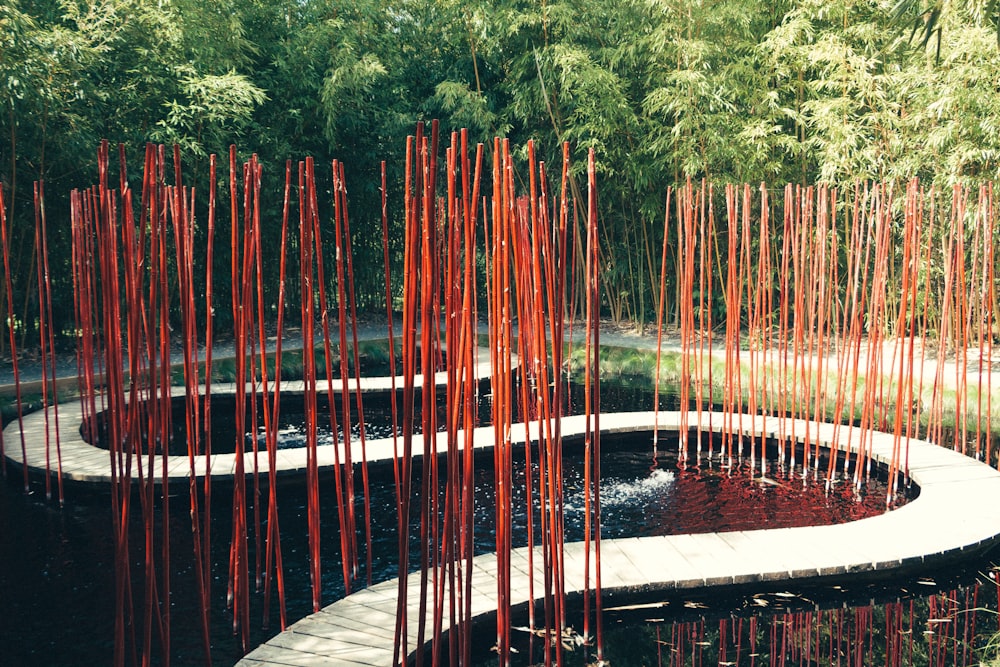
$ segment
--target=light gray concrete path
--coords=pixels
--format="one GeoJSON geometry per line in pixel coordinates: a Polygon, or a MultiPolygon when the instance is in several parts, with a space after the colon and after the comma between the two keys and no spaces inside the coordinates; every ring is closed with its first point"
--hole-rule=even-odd
{"type": "MultiPolygon", "coordinates": [[[[603,540],[601,550],[604,593],[625,595],[675,589],[707,588],[775,581],[809,581],[861,572],[889,572],[931,565],[994,545],[1000,535],[1000,472],[963,455],[923,441],[909,441],[910,478],[921,487],[919,497],[900,508],[876,517],[838,525],[690,535],[603,540]]],[[[247,655],[238,664],[244,667],[330,665],[359,666],[392,666],[398,581],[392,579],[346,597],[299,621],[247,655]]],[[[745,433],[776,437],[781,432],[799,441],[821,442],[827,447],[856,450],[863,441],[878,462],[888,463],[899,443],[889,434],[788,419],[744,415],[736,421],[745,433]]],[[[497,606],[497,560],[494,554],[475,557],[472,570],[473,615],[495,613],[497,606]]],[[[647,432],[655,426],[653,412],[602,415],[602,432],[647,432]]],[[[527,548],[513,552],[511,606],[528,602],[527,548]]],[[[583,543],[566,544],[566,592],[577,593],[583,591],[583,543]]],[[[419,573],[409,578],[409,621],[407,646],[411,652],[417,644],[419,573]]],[[[565,438],[584,432],[583,417],[569,417],[561,423],[565,438]]],[[[662,413],[657,423],[660,429],[679,430],[682,413],[662,413]]],[[[688,424],[708,427],[708,413],[688,413],[688,424]]],[[[484,446],[493,440],[491,429],[478,429],[475,446],[484,446]]],[[[720,429],[725,416],[714,413],[711,428],[720,429]]]]}
{"type": "MultiPolygon", "coordinates": [[[[5,455],[10,462],[19,467],[27,465],[32,475],[59,474],[67,481],[110,485],[112,478],[110,451],[90,445],[81,434],[85,411],[79,400],[74,401],[24,415],[21,425],[15,418],[4,430],[5,455]]],[[[214,479],[231,479],[237,468],[237,454],[213,454],[208,461],[203,457],[196,457],[194,464],[194,473],[199,479],[210,473],[214,479]]],[[[279,476],[304,475],[306,471],[306,447],[277,450],[276,471],[279,476]]],[[[402,388],[402,377],[366,377],[348,380],[348,389],[352,394],[359,386],[362,393],[383,393],[402,388]]],[[[345,457],[344,444],[318,446],[318,463],[321,470],[330,469],[345,457]]],[[[394,447],[392,438],[366,441],[369,461],[393,458],[394,447]]],[[[189,480],[192,470],[187,456],[176,456],[169,459],[167,476],[170,481],[189,480]]],[[[262,451],[255,456],[253,452],[244,454],[244,469],[251,475],[255,469],[262,474],[270,471],[267,453],[262,451]]],[[[475,377],[480,380],[491,376],[489,351],[479,347],[475,377]]],[[[289,401],[303,394],[305,387],[303,381],[281,383],[282,400],[289,401]]],[[[215,383],[211,387],[212,397],[234,396],[237,388],[235,384],[215,383]]],[[[158,458],[153,468],[154,482],[162,482],[162,460],[158,458]]],[[[445,386],[447,379],[447,372],[435,374],[436,386],[445,386]]],[[[334,392],[339,395],[343,389],[343,383],[336,378],[331,384],[334,392]]],[[[352,446],[352,460],[359,460],[359,442],[355,439],[352,446]]],[[[185,387],[173,387],[171,394],[177,398],[185,395],[185,387]]],[[[327,393],[325,381],[321,381],[318,390],[321,396],[327,393]]],[[[417,389],[422,386],[423,376],[417,375],[414,382],[417,389]]]]}
{"type": "MultiPolygon", "coordinates": [[[[19,376],[23,391],[30,392],[41,391],[42,367],[40,360],[35,358],[21,358],[19,362],[19,376]]],[[[71,353],[57,355],[55,362],[57,383],[75,389],[78,371],[76,355],[71,353]]],[[[358,323],[358,341],[386,339],[388,335],[388,329],[384,321],[358,323]]],[[[13,395],[14,376],[13,365],[8,358],[0,367],[0,394],[13,395]]],[[[301,350],[303,346],[302,336],[298,330],[290,327],[282,338],[282,347],[285,352],[301,350]]],[[[236,352],[233,340],[224,340],[213,345],[213,358],[217,360],[236,357],[236,352]]],[[[183,352],[179,347],[171,352],[171,364],[180,365],[184,360],[183,352]]],[[[269,352],[273,351],[277,343],[277,337],[271,336],[264,342],[269,352]]],[[[203,362],[206,358],[206,349],[202,344],[197,351],[198,361],[203,362]]],[[[394,324],[394,334],[398,344],[402,323],[399,319],[394,324]]],[[[122,370],[128,371],[127,364],[122,370]]]]}
{"type": "MultiPolygon", "coordinates": [[[[602,328],[601,345],[650,350],[656,350],[656,332],[647,326],[642,330],[614,327],[606,323],[602,328]]],[[[19,375],[24,391],[41,391],[42,367],[39,358],[23,358],[19,359],[19,375]]],[[[358,340],[363,342],[388,338],[388,328],[384,317],[371,320],[360,319],[357,326],[358,340]]],[[[61,353],[56,358],[56,380],[74,388],[78,370],[76,357],[74,353],[61,353]]],[[[14,376],[12,363],[8,357],[0,361],[0,394],[13,394],[14,376]]],[[[301,350],[303,346],[300,330],[289,327],[282,339],[283,351],[301,350]]],[[[213,345],[213,359],[218,360],[237,356],[232,340],[224,340],[213,345]]],[[[666,332],[662,344],[664,350],[680,350],[679,341],[675,333],[666,332]]],[[[584,340],[583,324],[575,323],[572,334],[573,340],[579,342],[584,340]]],[[[393,323],[393,331],[397,344],[401,341],[402,321],[397,316],[393,323]]],[[[171,353],[171,363],[177,365],[183,364],[183,352],[178,348],[171,353]]],[[[489,331],[486,322],[479,322],[478,329],[479,335],[488,335],[489,331]]],[[[278,340],[272,336],[265,341],[267,349],[272,352],[278,340]]],[[[199,346],[198,361],[204,361],[206,357],[205,346],[199,346]]],[[[336,332],[336,321],[331,323],[331,330],[336,332]]],[[[569,334],[567,322],[567,339],[569,334]]]]}

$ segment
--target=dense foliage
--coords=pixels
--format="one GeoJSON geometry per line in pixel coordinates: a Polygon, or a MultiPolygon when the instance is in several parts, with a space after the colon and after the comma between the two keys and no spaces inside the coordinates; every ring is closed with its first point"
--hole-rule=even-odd
{"type": "MultiPolygon", "coordinates": [[[[205,178],[208,153],[224,154],[230,142],[260,155],[271,184],[275,226],[284,161],[311,155],[345,160],[360,255],[359,300],[367,308],[379,305],[380,277],[377,226],[379,160],[398,170],[405,138],[418,119],[440,118],[445,128],[468,127],[477,141],[505,134],[517,146],[534,137],[551,160],[563,139],[571,142],[579,159],[592,146],[600,163],[608,307],[616,315],[641,316],[652,309],[665,188],[687,178],[755,183],[920,179],[944,185],[962,179],[994,179],[1000,171],[1000,65],[994,4],[869,0],[682,1],[678,0],[359,0],[349,3],[324,0],[8,0],[0,5],[0,176],[10,215],[18,312],[32,312],[33,180],[45,179],[53,258],[67,257],[66,192],[95,180],[95,146],[102,137],[125,144],[136,165],[145,141],[181,144],[191,177],[205,178]]],[[[398,171],[391,171],[390,198],[400,190],[398,171]]],[[[56,303],[68,318],[72,308],[56,303]]]]}

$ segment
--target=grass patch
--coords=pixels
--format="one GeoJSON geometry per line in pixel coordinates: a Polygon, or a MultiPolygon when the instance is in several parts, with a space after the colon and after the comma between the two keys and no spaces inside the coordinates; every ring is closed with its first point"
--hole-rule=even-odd
{"type": "MultiPolygon", "coordinates": [[[[758,382],[767,377],[768,386],[750,387],[751,371],[749,361],[743,356],[740,363],[739,375],[742,401],[745,407],[753,391],[758,405],[779,403],[779,387],[790,393],[784,403],[790,411],[814,413],[820,386],[816,368],[784,367],[780,363],[767,361],[757,367],[758,382]]],[[[850,387],[851,377],[844,385],[845,399],[838,415],[836,398],[842,379],[835,369],[827,368],[824,373],[820,403],[821,418],[854,424],[861,418],[870,382],[875,384],[876,417],[883,411],[890,420],[895,416],[898,393],[898,377],[885,375],[870,378],[861,371],[854,380],[854,387],[850,387]]],[[[964,415],[964,426],[973,432],[978,426],[1000,435],[1000,387],[995,387],[988,397],[984,388],[970,384],[961,405],[957,389],[949,386],[939,390],[942,409],[942,426],[947,429],[962,428],[958,415],[964,415]],[[987,404],[991,409],[987,420],[987,404]]],[[[602,378],[627,382],[634,386],[641,380],[652,390],[656,381],[656,351],[601,345],[599,365],[602,378]]],[[[725,397],[726,361],[718,356],[706,355],[702,360],[701,377],[707,400],[720,405],[725,397]]],[[[680,352],[668,351],[661,354],[659,379],[661,391],[676,391],[683,378],[683,362],[680,352]]],[[[913,413],[922,429],[928,426],[934,394],[933,383],[926,383],[920,391],[915,387],[913,413]]],[[[583,381],[586,360],[583,345],[575,344],[566,359],[565,369],[575,381],[583,381]]],[[[689,357],[689,390],[694,396],[697,358],[693,352],[689,357]]]]}

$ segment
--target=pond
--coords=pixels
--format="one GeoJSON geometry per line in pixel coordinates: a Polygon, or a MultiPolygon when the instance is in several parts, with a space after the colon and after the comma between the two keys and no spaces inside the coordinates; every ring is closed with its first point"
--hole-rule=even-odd
{"type": "MultiPolygon", "coordinates": [[[[955,667],[981,665],[979,657],[997,628],[997,570],[991,559],[975,559],[963,564],[889,580],[847,580],[814,587],[747,589],[725,595],[706,595],[693,591],[644,599],[640,603],[605,606],[604,658],[612,665],[740,666],[803,665],[841,665],[845,667],[902,666],[955,667]]],[[[543,641],[524,630],[524,618],[515,620],[513,667],[540,663],[544,659],[543,641]]],[[[564,644],[566,665],[583,667],[596,663],[595,640],[584,643],[575,631],[564,644]]],[[[474,656],[474,664],[484,667],[496,664],[496,655],[485,651],[474,656]]]]}
{"type": "MultiPolygon", "coordinates": [[[[4,665],[105,664],[111,654],[114,614],[114,582],[110,508],[107,496],[73,490],[64,510],[44,501],[44,494],[22,495],[17,479],[10,478],[0,486],[0,617],[4,622],[4,665]]],[[[605,536],[750,528],[797,524],[782,521],[813,521],[828,515],[847,520],[885,509],[884,486],[857,497],[851,484],[835,484],[830,494],[784,462],[773,462],[763,479],[743,466],[730,471],[708,458],[700,459],[700,468],[682,467],[663,440],[654,460],[648,435],[644,441],[605,437],[604,492],[605,536]]],[[[174,664],[199,664],[203,659],[197,618],[199,605],[191,569],[191,525],[185,509],[186,488],[178,488],[167,523],[171,549],[171,652],[174,664]]],[[[279,499],[289,618],[294,620],[311,612],[307,555],[308,547],[305,494],[293,484],[280,488],[279,499]]],[[[211,520],[213,571],[211,602],[213,658],[227,665],[241,656],[238,641],[232,637],[225,587],[230,522],[227,491],[217,486],[211,520]]],[[[373,484],[371,498],[374,534],[372,578],[377,581],[396,576],[395,501],[390,484],[373,484]]],[[[323,602],[328,604],[343,595],[333,493],[321,494],[323,602]]],[[[477,549],[480,554],[495,548],[488,521],[492,515],[492,477],[484,471],[478,472],[477,549]]],[[[570,531],[566,540],[581,539],[582,506],[580,473],[568,465],[566,500],[570,531]]],[[[616,392],[609,386],[602,393],[604,410],[652,404],[651,394],[626,387],[616,392]]],[[[143,527],[137,511],[129,528],[135,587],[141,584],[143,527]]],[[[278,628],[260,628],[261,595],[252,598],[251,645],[267,640],[278,628]]],[[[522,545],[526,539],[522,510],[515,539],[522,545]]],[[[523,495],[514,505],[524,508],[523,495]]]]}

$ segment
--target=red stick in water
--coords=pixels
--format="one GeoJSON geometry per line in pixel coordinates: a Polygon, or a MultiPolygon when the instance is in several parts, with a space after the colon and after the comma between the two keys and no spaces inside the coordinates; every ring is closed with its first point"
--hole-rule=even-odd
{"type": "MultiPolygon", "coordinates": [[[[26,462],[26,446],[23,425],[23,413],[17,350],[15,332],[13,309],[13,293],[10,266],[9,246],[7,228],[6,208],[4,203],[2,186],[0,186],[0,243],[2,247],[4,266],[4,281],[6,297],[6,322],[10,346],[15,388],[15,393],[21,446],[22,462],[26,462]]],[[[24,489],[26,493],[29,489],[28,472],[28,465],[22,465],[24,489]]],[[[6,459],[0,451],[0,456],[4,461],[3,474],[6,475],[6,459]]],[[[0,435],[0,446],[2,446],[2,435],[0,435]]]]}
{"type": "Polygon", "coordinates": [[[300,254],[301,322],[303,345],[304,404],[306,421],[307,473],[307,509],[310,569],[313,610],[318,611],[321,606],[321,588],[317,446],[316,437],[316,380],[315,373],[313,273],[313,226],[312,187],[304,182],[305,170],[312,166],[312,159],[307,159],[306,166],[299,162],[300,219],[300,254]]]}
{"type": "MultiPolygon", "coordinates": [[[[366,434],[361,387],[361,374],[357,325],[358,320],[356,306],[352,247],[349,221],[346,185],[343,163],[335,163],[334,183],[335,187],[335,197],[339,193],[342,211],[343,235],[343,243],[347,272],[347,294],[350,304],[353,359],[353,371],[355,379],[355,396],[358,418],[361,453],[362,487],[365,500],[365,516],[364,520],[365,530],[367,583],[372,584],[372,548],[370,491],[366,445],[366,434]]],[[[341,269],[338,264],[338,284],[342,284],[343,279],[341,269]]],[[[346,351],[342,346],[341,351],[342,365],[346,357],[346,351]]],[[[349,395],[345,394],[342,400],[349,403],[349,395]]],[[[344,327],[343,317],[340,321],[344,327]]],[[[338,259],[341,254],[338,250],[338,259]]]]}
{"type": "MultiPolygon", "coordinates": [[[[48,311],[44,284],[44,252],[41,232],[43,215],[39,184],[36,180],[34,187],[35,241],[35,261],[39,309],[38,316],[38,328],[40,339],[40,355],[42,371],[42,405],[45,412],[45,491],[47,500],[51,499],[51,444],[50,431],[51,425],[49,403],[50,378],[48,368],[50,350],[48,346],[48,311]]],[[[56,391],[53,385],[52,392],[56,391]]]]}
{"type": "MultiPolygon", "coordinates": [[[[600,387],[599,376],[595,374],[588,409],[593,418],[593,433],[591,437],[591,447],[593,455],[593,527],[595,562],[595,601],[597,658],[599,662],[604,660],[602,597],[600,494],[601,469],[600,464],[601,451],[600,442],[600,387]]],[[[588,205],[589,255],[591,259],[591,273],[588,280],[591,294],[591,326],[593,342],[593,358],[595,373],[600,367],[599,269],[598,222],[597,211],[598,197],[596,181],[596,169],[594,149],[588,151],[588,205]]]]}
{"type": "Polygon", "coordinates": [[[207,225],[205,277],[205,385],[203,402],[204,406],[203,417],[205,475],[203,480],[204,512],[202,538],[202,553],[206,555],[203,562],[204,600],[206,607],[206,616],[210,616],[211,584],[211,568],[212,562],[211,553],[211,469],[212,444],[211,435],[211,395],[213,367],[214,335],[214,317],[213,290],[215,225],[217,178],[217,156],[213,153],[210,157],[210,170],[209,203],[207,225]]]}

